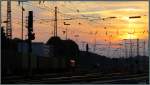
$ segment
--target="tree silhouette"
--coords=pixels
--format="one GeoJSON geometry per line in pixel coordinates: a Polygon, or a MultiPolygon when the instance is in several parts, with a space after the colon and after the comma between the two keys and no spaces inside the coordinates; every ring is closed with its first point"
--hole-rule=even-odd
{"type": "Polygon", "coordinates": [[[77,62],[78,61],[79,51],[78,45],[72,40],[62,40],[58,37],[52,37],[47,41],[47,45],[49,45],[53,50],[53,54],[54,56],[52,57],[57,57],[59,59],[63,59],[61,58],[65,59],[65,62],[68,63],[70,59],[71,60],[72,59],[76,61],[77,62]]]}

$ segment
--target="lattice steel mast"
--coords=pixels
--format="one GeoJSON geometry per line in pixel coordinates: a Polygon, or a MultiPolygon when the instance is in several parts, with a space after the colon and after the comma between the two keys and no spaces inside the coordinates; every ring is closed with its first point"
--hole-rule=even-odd
{"type": "Polygon", "coordinates": [[[6,34],[7,38],[12,39],[12,30],[11,17],[11,0],[7,0],[7,17],[6,30],[6,34]]]}

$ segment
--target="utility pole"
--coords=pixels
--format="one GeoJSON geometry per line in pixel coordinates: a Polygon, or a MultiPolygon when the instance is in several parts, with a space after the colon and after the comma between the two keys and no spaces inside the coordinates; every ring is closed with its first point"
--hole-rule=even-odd
{"type": "Polygon", "coordinates": [[[109,41],[108,39],[108,51],[107,49],[108,53],[108,58],[110,56],[111,44],[111,36],[113,35],[109,36],[108,37],[109,41]]]}
{"type": "MultiPolygon", "coordinates": [[[[65,30],[66,34],[66,41],[68,39],[67,34],[68,34],[68,30],[66,26],[66,32],[65,30]]],[[[66,24],[66,22],[64,22],[64,25],[69,25],[71,24],[66,24]]]]}
{"type": "Polygon", "coordinates": [[[11,17],[11,0],[7,0],[7,17],[6,30],[6,36],[10,39],[12,39],[12,30],[11,17]]]}
{"type": "Polygon", "coordinates": [[[119,47],[120,45],[119,49],[120,53],[119,51],[120,54],[120,57],[124,56],[122,54],[122,44],[120,42],[119,47]]]}
{"type": "Polygon", "coordinates": [[[145,39],[143,42],[143,56],[146,56],[146,50],[145,46],[146,44],[145,39]]]}
{"type": "MultiPolygon", "coordinates": [[[[1,25],[2,22],[1,17],[1,0],[0,1],[0,29],[2,30],[1,25]]],[[[1,56],[0,58],[1,60],[1,56]]],[[[0,74],[1,76],[1,72],[0,74]]],[[[1,45],[0,44],[0,46],[1,46],[1,45]]],[[[2,31],[1,31],[1,32],[2,32],[2,31]]]]}
{"type": "Polygon", "coordinates": [[[137,56],[139,56],[139,39],[137,39],[137,56]]]}
{"type": "Polygon", "coordinates": [[[57,5],[55,8],[55,14],[54,27],[54,37],[57,37],[57,5]]]}
{"type": "Polygon", "coordinates": [[[23,25],[24,18],[23,20],[24,16],[24,13],[23,12],[25,11],[23,5],[23,1],[22,3],[22,41],[23,39],[23,29],[24,23],[23,25]]]}
{"type": "MultiPolygon", "coordinates": [[[[148,55],[150,58],[150,28],[149,26],[148,35],[149,33],[148,42],[148,55]]],[[[150,9],[149,10],[150,12],[150,9]]]]}
{"type": "Polygon", "coordinates": [[[95,53],[96,49],[96,38],[97,30],[94,35],[94,48],[93,50],[95,53]]]}
{"type": "MultiPolygon", "coordinates": [[[[149,34],[148,43],[149,43],[148,46],[148,55],[150,58],[150,27],[148,33],[149,34]]],[[[150,9],[149,10],[150,12],[150,9]]]]}
{"type": "Polygon", "coordinates": [[[2,0],[0,0],[0,29],[1,27],[2,22],[1,15],[1,4],[2,0]]]}
{"type": "Polygon", "coordinates": [[[132,41],[130,37],[130,57],[132,57],[132,41]]]}
{"type": "Polygon", "coordinates": [[[127,50],[126,39],[124,39],[124,43],[125,49],[125,53],[126,59],[128,57],[127,50]]]}
{"type": "Polygon", "coordinates": [[[89,52],[89,46],[87,42],[86,47],[86,52],[89,52]]]}
{"type": "Polygon", "coordinates": [[[23,0],[22,2],[22,26],[21,37],[22,41],[21,46],[22,57],[23,55],[23,42],[24,38],[23,35],[23,31],[24,23],[23,25],[24,18],[23,20],[24,16],[24,10],[25,12],[23,5],[23,0]]]}
{"type": "Polygon", "coordinates": [[[29,73],[29,77],[32,76],[32,66],[31,61],[32,63],[31,59],[32,60],[31,56],[32,50],[32,40],[36,39],[35,38],[35,34],[31,32],[33,32],[33,11],[29,11],[28,22],[28,67],[29,73]]]}

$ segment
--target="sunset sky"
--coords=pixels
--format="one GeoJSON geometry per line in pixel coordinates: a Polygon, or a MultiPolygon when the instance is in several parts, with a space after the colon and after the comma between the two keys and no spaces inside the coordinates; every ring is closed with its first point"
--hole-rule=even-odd
{"type": "MultiPolygon", "coordinates": [[[[54,13],[54,7],[57,6],[58,8],[58,35],[63,39],[65,39],[65,33],[63,32],[67,27],[68,31],[68,38],[71,39],[75,40],[79,45],[82,50],[84,49],[83,42],[89,43],[91,50],[92,52],[94,43],[99,44],[105,44],[102,46],[96,46],[97,48],[95,49],[99,49],[108,48],[108,44],[111,48],[112,54],[114,53],[113,50],[115,50],[119,48],[123,48],[123,46],[117,44],[123,43],[123,39],[137,39],[137,38],[144,42],[144,39],[147,43],[148,35],[148,1],[83,1],[48,1],[50,2],[45,1],[44,3],[39,4],[39,2],[35,1],[34,2],[28,1],[29,2],[24,2],[24,6],[25,10],[24,15],[25,15],[24,19],[24,23],[27,21],[25,20],[29,10],[33,10],[34,16],[34,30],[36,38],[33,42],[44,42],[44,43],[53,35],[54,13]],[[130,19],[131,16],[141,16],[141,18],[136,18],[130,19]],[[71,24],[69,26],[65,26],[64,22],[71,24]],[[69,20],[64,20],[66,19],[71,19],[69,20]]],[[[13,38],[16,37],[21,38],[21,6],[18,5],[18,2],[13,1],[12,4],[12,20],[13,34],[13,38]]],[[[2,21],[6,21],[6,3],[4,0],[2,3],[2,21]]],[[[105,52],[96,51],[96,53],[98,53],[104,55],[107,53],[105,52]]],[[[24,39],[26,34],[27,28],[24,27],[24,39]]],[[[5,26],[4,22],[2,25],[5,26]]]]}

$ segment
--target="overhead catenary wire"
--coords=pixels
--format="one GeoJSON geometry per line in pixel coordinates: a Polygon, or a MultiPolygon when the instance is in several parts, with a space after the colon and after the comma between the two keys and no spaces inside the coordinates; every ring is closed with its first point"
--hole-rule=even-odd
{"type": "MultiPolygon", "coordinates": [[[[57,16],[61,18],[58,18],[58,22],[62,23],[63,22],[68,19],[69,21],[69,19],[73,21],[77,20],[81,21],[78,19],[85,20],[90,20],[88,18],[90,17],[85,18],[84,19],[82,15],[83,15],[85,14],[76,13],[78,9],[78,12],[80,12],[80,9],[76,8],[75,9],[71,7],[72,8],[70,8],[66,6],[64,8],[69,10],[70,13],[75,13],[73,14],[65,13],[60,10],[58,10],[59,16],[57,16]]],[[[50,14],[49,15],[54,12],[54,9],[50,7],[47,5],[40,6],[34,5],[33,3],[31,4],[30,5],[30,6],[37,9],[41,9],[49,12],[50,14]]],[[[44,20],[44,18],[34,17],[37,19],[33,19],[35,20],[33,21],[41,24],[45,24],[47,22],[48,23],[54,21],[54,19],[49,16],[49,19],[45,18],[44,20]]],[[[76,32],[75,30],[76,34],[82,33],[85,34],[94,35],[93,31],[89,32],[91,31],[80,30],[76,30],[76,32]]],[[[96,34],[107,35],[109,38],[109,35],[112,33],[109,31],[104,32],[106,33],[99,33],[99,32],[96,34]]],[[[116,35],[120,35],[120,36],[124,34],[119,32],[121,31],[120,30],[116,30],[116,35]]],[[[111,40],[107,38],[106,40],[108,41],[106,42],[111,42],[111,40]]],[[[96,22],[100,23],[98,21],[102,19],[97,19],[99,20],[95,22],[98,23],[96,22]]],[[[70,29],[70,31],[74,31],[73,29],[70,29]]],[[[133,32],[136,33],[142,33],[140,32],[133,32]]],[[[60,23],[60,27],[64,28],[61,26],[61,25],[60,23]]],[[[109,47],[109,43],[108,44],[107,46],[109,47]]],[[[109,27],[107,26],[106,26],[107,28],[109,27]]],[[[29,5],[28,3],[27,5],[29,5]]],[[[91,21],[92,23],[92,20],[91,21]]]]}

